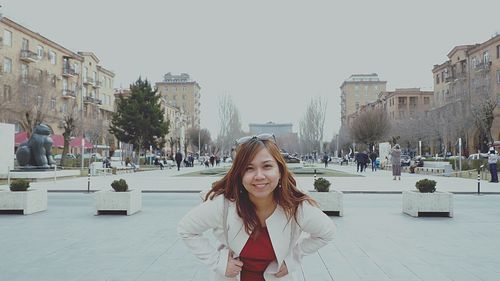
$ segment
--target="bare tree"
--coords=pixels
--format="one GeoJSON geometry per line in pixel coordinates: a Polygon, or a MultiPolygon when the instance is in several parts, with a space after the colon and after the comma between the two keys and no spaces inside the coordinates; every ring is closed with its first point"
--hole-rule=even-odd
{"type": "Polygon", "coordinates": [[[65,110],[67,111],[63,113],[63,118],[61,121],[63,129],[63,136],[64,142],[62,156],[60,165],[64,167],[66,163],[65,155],[69,153],[69,146],[71,139],[75,134],[75,130],[78,126],[81,119],[80,117],[79,119],[78,108],[77,104],[74,100],[70,103],[70,107],[65,110]]]}
{"type": "Polygon", "coordinates": [[[45,72],[38,72],[34,74],[21,75],[15,84],[14,89],[14,95],[21,98],[12,104],[12,110],[18,117],[16,118],[19,122],[23,130],[27,132],[29,137],[32,133],[34,127],[44,122],[56,122],[57,117],[51,109],[51,103],[55,96],[55,76],[50,76],[45,72]]]}
{"type": "Polygon", "coordinates": [[[497,105],[497,102],[491,88],[489,75],[485,72],[481,73],[473,80],[472,86],[470,108],[471,106],[471,113],[474,119],[474,121],[479,131],[479,140],[480,140],[478,149],[482,151],[487,150],[490,143],[493,143],[493,138],[491,134],[491,129],[494,118],[494,111],[497,105]]]}
{"type": "Polygon", "coordinates": [[[236,139],[240,137],[243,133],[241,126],[239,111],[233,102],[230,95],[224,95],[219,98],[219,125],[220,129],[217,141],[217,145],[222,153],[229,151],[233,144],[236,139]]]}
{"type": "Polygon", "coordinates": [[[326,113],[326,109],[327,103],[323,98],[318,97],[316,98],[312,98],[309,104],[306,109],[305,113],[299,124],[300,138],[304,152],[317,151],[321,153],[322,149],[321,143],[323,139],[325,117],[326,113]]]}
{"type": "Polygon", "coordinates": [[[201,152],[203,147],[207,144],[207,145],[211,143],[211,138],[210,133],[207,128],[201,129],[192,127],[188,130],[187,135],[188,142],[194,147],[201,152]]]}
{"type": "Polygon", "coordinates": [[[386,112],[380,109],[375,109],[373,110],[367,111],[360,114],[353,122],[350,128],[350,133],[354,140],[359,143],[363,143],[367,145],[371,151],[373,146],[377,142],[381,140],[386,137],[389,132],[391,127],[388,116],[386,112]]]}

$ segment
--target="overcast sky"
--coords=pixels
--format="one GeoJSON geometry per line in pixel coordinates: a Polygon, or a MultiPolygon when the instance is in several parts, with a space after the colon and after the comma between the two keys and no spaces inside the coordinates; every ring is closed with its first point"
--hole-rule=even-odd
{"type": "Polygon", "coordinates": [[[340,84],[353,73],[377,73],[381,79],[387,81],[388,89],[414,87],[432,91],[432,66],[447,60],[446,54],[456,45],[484,42],[500,29],[499,13],[500,1],[432,1],[428,0],[412,1],[332,1],[286,1],[260,0],[244,1],[230,0],[170,1],[148,0],[135,1],[71,0],[0,0],[1,12],[13,20],[74,51],[93,51],[101,61],[102,66],[115,72],[115,87],[127,87],[141,76],[153,82],[161,81],[164,73],[188,73],[201,85],[201,124],[212,132],[212,138],[218,134],[218,97],[229,93],[240,111],[244,130],[248,130],[248,123],[273,122],[294,124],[294,131],[299,132],[298,124],[311,97],[319,96],[327,99],[328,103],[325,128],[325,140],[331,139],[340,126],[340,84]]]}

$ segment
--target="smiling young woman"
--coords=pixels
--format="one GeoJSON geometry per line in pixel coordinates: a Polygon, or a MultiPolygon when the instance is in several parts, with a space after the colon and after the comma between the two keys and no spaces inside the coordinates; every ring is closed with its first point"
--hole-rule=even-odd
{"type": "Polygon", "coordinates": [[[232,167],[223,178],[212,185],[212,189],[208,192],[204,203],[192,210],[179,222],[178,233],[194,255],[213,269],[212,280],[278,280],[299,280],[302,256],[315,252],[332,240],[335,227],[332,221],[318,209],[314,200],[298,189],[294,178],[287,168],[286,163],[272,135],[265,134],[257,136],[246,137],[237,141],[238,147],[232,167]],[[217,248],[211,245],[202,233],[211,229],[220,243],[217,248]],[[303,232],[310,233],[305,238],[299,239],[303,232]]]}

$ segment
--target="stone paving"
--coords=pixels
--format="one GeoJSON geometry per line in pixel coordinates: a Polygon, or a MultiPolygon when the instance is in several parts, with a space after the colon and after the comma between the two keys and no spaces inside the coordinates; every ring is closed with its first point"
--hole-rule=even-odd
{"type": "MultiPolygon", "coordinates": [[[[81,191],[87,189],[86,178],[40,182],[34,183],[33,187],[46,187],[49,191],[48,210],[31,215],[0,215],[0,280],[19,281],[44,280],[95,280],[99,281],[156,280],[206,280],[208,270],[190,254],[178,238],[175,231],[178,220],[191,208],[200,202],[197,191],[208,188],[217,177],[175,177],[192,169],[154,171],[92,178],[92,189],[105,189],[114,178],[126,178],[132,186],[142,186],[143,192],[143,211],[131,216],[95,215],[93,195],[81,191]]],[[[401,213],[401,190],[413,189],[415,181],[425,176],[403,174],[401,181],[393,181],[388,171],[365,172],[362,177],[332,178],[334,188],[344,190],[344,217],[332,217],[338,229],[335,241],[303,261],[305,280],[429,280],[433,281],[470,280],[500,280],[500,195],[500,185],[481,182],[481,189],[489,195],[475,195],[478,181],[443,177],[431,177],[438,181],[438,189],[468,194],[455,194],[454,218],[431,217],[415,218],[401,213]]],[[[300,186],[312,185],[312,178],[297,178],[300,186]]],[[[335,166],[332,168],[355,173],[355,166],[335,166]]]]}

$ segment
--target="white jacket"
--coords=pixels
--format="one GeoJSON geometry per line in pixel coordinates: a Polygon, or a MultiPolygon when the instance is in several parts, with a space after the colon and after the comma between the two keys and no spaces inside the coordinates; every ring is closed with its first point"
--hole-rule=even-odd
{"type": "MultiPolygon", "coordinates": [[[[277,260],[271,263],[264,272],[265,281],[291,281],[302,280],[301,260],[303,256],[314,253],[333,239],[335,228],[333,221],[320,210],[305,201],[297,210],[297,224],[294,219],[288,220],[283,209],[279,205],[271,216],[266,220],[266,224],[277,260]],[[286,263],[289,274],[281,278],[274,277],[284,261],[286,263]]],[[[178,225],[178,233],[193,254],[214,271],[211,280],[240,280],[238,276],[234,278],[228,278],[224,276],[226,270],[229,251],[230,248],[234,253],[234,257],[239,256],[249,237],[244,228],[243,220],[237,215],[235,203],[230,201],[228,209],[227,224],[229,245],[226,245],[225,237],[223,231],[223,214],[224,198],[221,194],[212,200],[208,200],[187,213],[178,225]],[[210,244],[208,238],[203,237],[203,232],[212,229],[215,236],[220,243],[219,247],[210,244]]]]}

